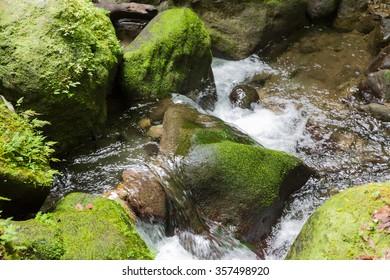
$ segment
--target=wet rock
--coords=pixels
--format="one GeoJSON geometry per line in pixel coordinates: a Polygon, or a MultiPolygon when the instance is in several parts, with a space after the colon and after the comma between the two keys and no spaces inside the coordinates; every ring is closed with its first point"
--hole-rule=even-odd
{"type": "Polygon", "coordinates": [[[168,109],[164,118],[164,131],[161,141],[160,154],[167,156],[180,156],[184,158],[179,167],[180,181],[185,182],[184,187],[193,195],[195,204],[208,219],[220,222],[224,225],[233,227],[238,238],[249,242],[257,242],[268,232],[282,210],[284,200],[295,190],[301,187],[313,172],[299,159],[286,153],[270,150],[262,147],[245,134],[226,124],[218,118],[200,113],[194,109],[182,104],[175,104],[168,109]]]}
{"type": "Polygon", "coordinates": [[[116,191],[120,199],[124,200],[136,213],[141,219],[151,222],[165,223],[167,211],[167,202],[166,195],[156,176],[147,170],[139,170],[132,168],[125,171],[122,173],[123,183],[119,184],[116,191]]]}
{"type": "Polygon", "coordinates": [[[390,45],[388,46],[380,51],[380,52],[376,57],[371,63],[368,69],[369,72],[375,72],[380,70],[389,69],[390,69],[390,45]]]}
{"type": "Polygon", "coordinates": [[[255,88],[252,87],[248,85],[238,85],[233,88],[229,96],[230,101],[234,108],[235,107],[239,107],[243,109],[251,109],[251,104],[254,103],[258,103],[259,101],[259,96],[255,88]]]}
{"type": "Polygon", "coordinates": [[[24,97],[20,110],[33,110],[40,114],[41,119],[48,121],[52,124],[43,128],[46,136],[57,142],[56,150],[63,152],[98,134],[106,120],[106,97],[109,93],[115,76],[119,58],[121,57],[122,51],[118,42],[111,22],[103,10],[93,7],[92,2],[71,0],[66,2],[51,0],[44,1],[34,0],[30,1],[17,0],[13,1],[1,1],[0,16],[0,46],[0,74],[1,78],[0,93],[13,103],[24,97]]]}
{"type": "Polygon", "coordinates": [[[137,231],[134,224],[120,204],[115,201],[103,197],[82,193],[71,193],[64,197],[56,206],[54,211],[46,214],[40,214],[34,219],[17,222],[12,222],[16,230],[16,238],[13,242],[14,246],[22,246],[25,248],[18,251],[17,258],[31,260],[121,260],[130,259],[149,260],[153,258],[151,252],[137,231]]]}
{"type": "Polygon", "coordinates": [[[147,118],[143,119],[141,119],[138,124],[139,125],[141,129],[146,130],[151,127],[152,124],[151,119],[147,118]]]}
{"type": "Polygon", "coordinates": [[[374,46],[380,49],[381,48],[386,47],[390,42],[390,19],[386,18],[381,18],[380,20],[380,24],[378,24],[373,32],[374,34],[373,43],[374,41],[374,46]]]}
{"type": "Polygon", "coordinates": [[[381,70],[376,72],[368,74],[366,79],[360,83],[359,88],[360,93],[366,100],[370,101],[374,100],[383,103],[383,102],[388,103],[390,102],[390,70],[381,70]]]}
{"type": "Polygon", "coordinates": [[[153,122],[158,122],[162,121],[165,113],[169,106],[173,105],[173,103],[171,99],[170,98],[166,98],[156,103],[151,110],[149,116],[153,122]]]}
{"type": "Polygon", "coordinates": [[[361,105],[357,108],[360,110],[368,113],[378,119],[386,122],[390,122],[390,103],[382,104],[375,103],[371,103],[366,105],[361,105]]]}
{"type": "Polygon", "coordinates": [[[163,129],[163,125],[154,125],[156,126],[151,126],[149,130],[147,131],[147,135],[153,140],[160,139],[163,133],[164,127],[163,129]]]}
{"type": "Polygon", "coordinates": [[[327,17],[328,16],[332,15],[336,10],[338,5],[338,1],[336,0],[308,0],[308,4],[307,11],[309,16],[314,19],[327,17]]]}
{"type": "Polygon", "coordinates": [[[199,113],[196,109],[183,104],[174,104],[168,108],[164,116],[163,128],[164,128],[160,144],[160,154],[166,156],[186,156],[193,146],[224,141],[230,141],[247,144],[258,144],[252,138],[235,128],[228,125],[221,120],[213,116],[199,113]]]}
{"type": "Polygon", "coordinates": [[[381,221],[373,222],[375,211],[387,206],[390,199],[390,182],[375,183],[351,188],[333,196],[319,208],[315,212],[304,225],[300,233],[296,239],[285,259],[313,260],[350,260],[357,259],[363,256],[374,258],[384,258],[385,253],[389,247],[389,240],[387,230],[378,230],[381,221]]]}
{"type": "Polygon", "coordinates": [[[189,9],[185,8],[181,9],[177,8],[162,12],[155,17],[132,43],[124,49],[124,59],[121,71],[121,85],[123,94],[130,100],[146,100],[153,101],[162,98],[170,97],[173,92],[192,96],[191,93],[208,89],[206,95],[200,98],[209,98],[209,94],[216,98],[216,90],[213,86],[214,80],[211,68],[212,57],[211,52],[211,43],[209,35],[199,17],[189,9]],[[210,86],[214,89],[209,91],[210,86]]]}

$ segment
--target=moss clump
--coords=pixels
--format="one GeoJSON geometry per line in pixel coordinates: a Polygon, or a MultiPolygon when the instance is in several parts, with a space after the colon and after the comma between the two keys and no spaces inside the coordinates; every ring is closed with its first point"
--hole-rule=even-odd
{"type": "Polygon", "coordinates": [[[358,258],[362,256],[377,258],[383,258],[385,253],[390,247],[390,241],[389,234],[386,230],[378,231],[377,228],[378,224],[373,221],[374,211],[379,209],[386,205],[390,205],[390,182],[374,183],[351,188],[332,197],[320,207],[315,212],[305,224],[290,250],[286,258],[288,259],[319,260],[349,260],[358,258]]]}
{"type": "Polygon", "coordinates": [[[17,222],[13,222],[17,230],[17,236],[16,245],[25,247],[18,257],[22,259],[51,259],[74,260],[100,260],[139,259],[152,259],[151,252],[137,232],[133,223],[120,204],[103,197],[97,197],[89,194],[73,193],[61,200],[54,211],[48,214],[39,214],[35,219],[17,222]]]}
{"type": "Polygon", "coordinates": [[[31,109],[42,115],[42,119],[50,121],[52,125],[45,128],[45,132],[49,135],[52,140],[59,142],[59,148],[76,145],[82,140],[91,137],[92,133],[98,130],[106,119],[106,107],[105,98],[110,89],[110,83],[114,77],[119,57],[122,53],[112,25],[109,18],[104,10],[94,8],[92,3],[88,0],[41,1],[5,0],[0,2],[0,93],[13,103],[20,98],[25,97],[21,106],[22,110],[31,109]]]}
{"type": "Polygon", "coordinates": [[[191,186],[196,189],[195,196],[201,199],[205,207],[236,211],[254,207],[265,208],[271,205],[278,197],[281,185],[286,175],[297,166],[303,164],[302,160],[283,152],[271,150],[261,147],[229,142],[223,142],[196,147],[188,156],[188,162],[194,161],[194,164],[189,163],[186,168],[186,174],[190,177],[191,186]],[[221,207],[215,207],[216,204],[221,207]]]}
{"type": "Polygon", "coordinates": [[[125,48],[124,60],[122,72],[122,84],[123,90],[129,98],[136,99],[155,99],[170,96],[172,92],[183,93],[187,93],[203,86],[204,81],[208,80],[212,74],[210,65],[212,59],[210,47],[210,38],[202,23],[195,13],[188,9],[174,9],[168,10],[156,16],[133,42],[129,46],[125,48]]]}

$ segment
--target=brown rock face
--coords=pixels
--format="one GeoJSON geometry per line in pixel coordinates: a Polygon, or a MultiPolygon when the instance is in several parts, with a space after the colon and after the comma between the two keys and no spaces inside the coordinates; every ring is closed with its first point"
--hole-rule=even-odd
{"type": "Polygon", "coordinates": [[[158,223],[162,223],[165,221],[167,212],[166,203],[166,195],[156,176],[150,171],[146,169],[142,170],[131,168],[123,172],[122,176],[123,180],[123,183],[119,184],[116,190],[118,196],[128,204],[137,214],[142,219],[158,223]]]}

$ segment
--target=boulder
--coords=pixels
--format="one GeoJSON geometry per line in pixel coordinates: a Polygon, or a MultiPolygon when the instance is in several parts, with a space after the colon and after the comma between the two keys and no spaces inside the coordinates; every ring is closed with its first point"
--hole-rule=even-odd
{"type": "Polygon", "coordinates": [[[245,58],[259,50],[267,46],[280,42],[287,36],[304,26],[306,19],[306,13],[307,0],[262,1],[254,0],[241,1],[237,0],[212,1],[206,0],[192,1],[176,0],[167,1],[172,5],[189,7],[196,12],[203,21],[211,36],[212,42],[212,48],[214,56],[236,60],[245,58]]]}
{"type": "Polygon", "coordinates": [[[341,0],[338,8],[337,15],[333,23],[333,27],[339,30],[344,31],[351,31],[355,29],[359,22],[362,15],[368,8],[368,0],[341,0]]]}
{"type": "Polygon", "coordinates": [[[389,253],[390,245],[389,241],[390,225],[384,226],[390,219],[390,182],[376,183],[354,187],[340,193],[332,197],[320,207],[315,212],[304,225],[300,233],[291,248],[286,259],[313,260],[338,260],[369,259],[384,258],[386,252],[389,253]]]}
{"type": "Polygon", "coordinates": [[[365,80],[359,84],[359,91],[362,96],[369,101],[375,100],[381,103],[390,103],[390,70],[386,69],[387,70],[382,70],[368,74],[365,80]]]}
{"type": "Polygon", "coordinates": [[[229,96],[230,101],[234,108],[235,107],[239,107],[243,109],[251,109],[251,104],[254,103],[259,103],[259,96],[255,88],[252,87],[248,85],[236,85],[232,90],[229,96]]]}
{"type": "Polygon", "coordinates": [[[71,193],[60,201],[53,212],[45,214],[40,213],[33,219],[11,223],[16,229],[17,240],[13,241],[14,246],[21,246],[25,248],[20,250],[18,258],[32,260],[46,260],[50,259],[61,260],[110,260],[133,259],[152,259],[151,252],[136,230],[134,224],[120,204],[107,198],[94,196],[90,194],[76,193],[71,193]]]}
{"type": "MultiPolygon", "coordinates": [[[[212,85],[214,81],[211,66],[210,38],[201,21],[190,9],[185,8],[181,9],[177,8],[165,11],[157,15],[131,44],[124,49],[124,59],[121,71],[121,82],[122,90],[126,97],[133,100],[153,100],[168,97],[173,93],[190,94],[194,92],[200,92],[212,85]]],[[[212,90],[202,98],[211,99],[210,106],[216,99],[215,86],[212,90]]]]}
{"type": "Polygon", "coordinates": [[[176,104],[167,109],[164,118],[164,130],[160,146],[160,154],[169,157],[176,156],[183,159],[179,165],[177,174],[186,189],[192,196],[197,209],[208,219],[219,222],[226,226],[232,227],[239,239],[249,242],[259,242],[270,230],[271,225],[276,221],[283,207],[283,203],[290,194],[304,185],[313,171],[305,165],[302,160],[283,152],[270,150],[262,147],[247,135],[228,125],[218,118],[200,113],[194,109],[182,104],[176,104]]]}
{"type": "Polygon", "coordinates": [[[37,212],[45,200],[51,188],[56,172],[49,165],[53,151],[52,147],[53,143],[46,141],[44,136],[37,129],[45,123],[34,119],[29,119],[28,112],[18,114],[8,108],[4,102],[0,98],[0,197],[8,198],[5,200],[0,200],[0,210],[2,217],[7,217],[11,216],[17,219],[22,218],[29,214],[37,212]]]}
{"type": "Polygon", "coordinates": [[[123,183],[119,184],[116,191],[120,199],[124,201],[134,210],[138,217],[149,222],[155,222],[162,223],[166,220],[167,208],[166,210],[167,200],[165,192],[158,179],[150,170],[139,170],[132,168],[130,168],[122,173],[123,183]]]}
{"type": "Polygon", "coordinates": [[[331,15],[335,12],[336,12],[338,5],[338,1],[336,0],[308,0],[308,4],[307,11],[309,16],[314,19],[327,17],[331,15]]]}
{"type": "Polygon", "coordinates": [[[358,106],[358,109],[362,111],[366,112],[370,114],[376,118],[385,122],[390,122],[390,103],[383,104],[373,103],[369,103],[371,104],[362,105],[358,106]]]}
{"type": "Polygon", "coordinates": [[[167,157],[176,156],[186,156],[195,145],[202,144],[207,144],[225,141],[229,141],[252,145],[259,144],[250,137],[239,130],[228,125],[218,118],[213,116],[200,113],[195,109],[183,104],[174,104],[167,109],[163,121],[163,132],[160,143],[160,154],[167,157]]]}
{"type": "Polygon", "coordinates": [[[46,126],[44,130],[50,139],[58,142],[56,149],[62,151],[74,146],[98,133],[106,118],[106,95],[110,92],[111,84],[115,76],[118,60],[122,53],[111,22],[105,11],[94,7],[89,0],[80,0],[59,1],[51,0],[44,1],[36,0],[28,1],[20,0],[3,0],[0,4],[0,93],[13,103],[23,97],[22,110],[30,109],[40,114],[42,119],[50,122],[51,126],[46,126]]]}

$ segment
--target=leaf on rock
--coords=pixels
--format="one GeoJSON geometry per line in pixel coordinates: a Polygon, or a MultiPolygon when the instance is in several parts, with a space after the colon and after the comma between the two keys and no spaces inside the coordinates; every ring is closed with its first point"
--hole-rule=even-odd
{"type": "Polygon", "coordinates": [[[372,256],[364,255],[360,255],[355,259],[358,260],[373,260],[374,258],[372,256]]]}
{"type": "Polygon", "coordinates": [[[384,257],[385,260],[390,260],[390,248],[385,252],[384,257]]]}
{"type": "Polygon", "coordinates": [[[388,231],[390,230],[390,206],[388,205],[386,205],[381,208],[382,209],[376,210],[374,211],[374,215],[372,216],[372,220],[377,223],[379,222],[379,224],[377,228],[377,231],[381,231],[385,229],[388,231]]]}
{"type": "Polygon", "coordinates": [[[85,208],[89,210],[92,210],[94,206],[92,206],[94,205],[90,203],[88,204],[87,204],[85,208]]]}
{"type": "Polygon", "coordinates": [[[77,203],[75,207],[77,211],[81,211],[85,208],[79,203],[78,204],[77,203]]]}

